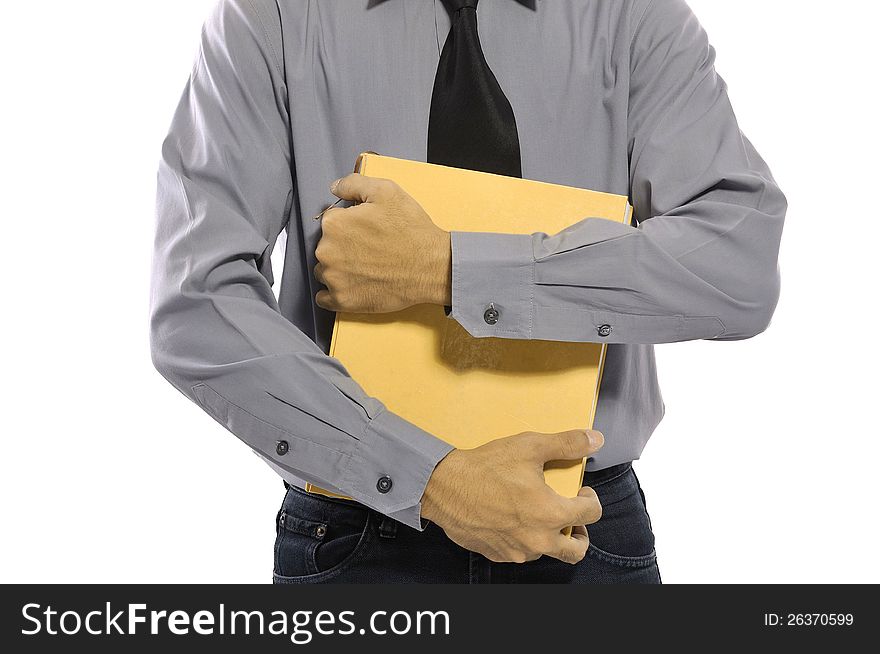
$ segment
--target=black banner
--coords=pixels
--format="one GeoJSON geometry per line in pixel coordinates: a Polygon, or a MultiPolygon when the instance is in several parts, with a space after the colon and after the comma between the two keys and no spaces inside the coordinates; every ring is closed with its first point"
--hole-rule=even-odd
{"type": "Polygon", "coordinates": [[[714,649],[739,645],[776,645],[845,646],[865,642],[865,637],[879,633],[876,586],[679,586],[645,587],[518,586],[161,586],[4,586],[0,612],[0,642],[8,652],[36,646],[39,652],[66,651],[83,646],[90,652],[116,652],[126,644],[146,645],[164,652],[189,651],[197,645],[247,647],[249,651],[280,652],[302,650],[357,652],[357,647],[380,647],[382,651],[448,652],[450,647],[491,647],[496,651],[520,651],[526,644],[547,641],[547,649],[609,644],[632,645],[641,643],[714,649]]]}

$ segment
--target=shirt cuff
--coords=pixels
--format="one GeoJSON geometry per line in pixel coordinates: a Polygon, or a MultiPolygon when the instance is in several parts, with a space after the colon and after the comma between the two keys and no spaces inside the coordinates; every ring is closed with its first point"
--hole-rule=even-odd
{"type": "Polygon", "coordinates": [[[529,339],[532,333],[535,262],[531,235],[466,232],[451,232],[452,251],[452,317],[473,337],[494,337],[529,339]]]}
{"type": "Polygon", "coordinates": [[[428,523],[421,518],[421,500],[428,482],[436,466],[454,447],[386,409],[383,409],[368,422],[365,430],[350,458],[344,474],[344,485],[355,499],[381,513],[420,531],[425,529],[428,523]]]}

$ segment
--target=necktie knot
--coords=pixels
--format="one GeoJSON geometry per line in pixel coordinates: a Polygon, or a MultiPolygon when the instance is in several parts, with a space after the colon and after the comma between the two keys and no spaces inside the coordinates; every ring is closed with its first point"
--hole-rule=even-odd
{"type": "Polygon", "coordinates": [[[442,0],[447,9],[450,14],[454,14],[463,9],[469,8],[476,9],[479,0],[442,0]]]}

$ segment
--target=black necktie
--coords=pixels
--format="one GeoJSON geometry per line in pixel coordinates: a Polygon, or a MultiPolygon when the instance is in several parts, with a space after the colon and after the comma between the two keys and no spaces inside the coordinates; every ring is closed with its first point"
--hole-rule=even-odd
{"type": "Polygon", "coordinates": [[[434,86],[429,120],[427,162],[517,177],[522,177],[520,147],[514,113],[510,104],[484,57],[478,34],[476,10],[478,0],[443,0],[451,16],[452,26],[441,55],[434,86]]]}

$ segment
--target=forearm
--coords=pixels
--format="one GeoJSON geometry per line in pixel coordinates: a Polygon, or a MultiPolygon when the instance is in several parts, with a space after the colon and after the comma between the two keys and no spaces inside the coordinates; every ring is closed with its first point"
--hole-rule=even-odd
{"type": "Polygon", "coordinates": [[[629,193],[637,226],[587,218],[556,235],[520,235],[452,233],[452,314],[473,336],[613,343],[659,343],[699,339],[741,339],[756,335],[768,326],[779,296],[778,250],[788,204],[765,162],[739,128],[723,82],[714,69],[714,53],[703,30],[684,0],[649,3],[633,30],[628,127],[629,193]]]}
{"type": "MultiPolygon", "coordinates": [[[[207,199],[205,218],[190,227],[178,205],[182,195],[168,195],[160,210],[160,240],[156,249],[152,314],[152,349],[155,366],[171,383],[275,467],[319,485],[327,485],[409,525],[420,528],[420,498],[435,465],[451,448],[445,443],[388,411],[380,401],[367,395],[349,376],[341,364],[327,355],[278,311],[269,283],[260,270],[247,262],[266,245],[245,220],[222,225],[217,222],[226,212],[207,199]],[[386,475],[393,477],[393,488],[383,494],[377,488],[377,480],[386,475]],[[210,237],[218,230],[229,236],[225,240],[210,237]],[[249,242],[254,244],[250,254],[240,248],[249,242]],[[208,249],[210,243],[223,250],[208,249]],[[235,255],[227,247],[237,247],[235,255]]],[[[163,164],[162,188],[169,191],[177,186],[177,173],[163,164]]]]}
{"type": "Polygon", "coordinates": [[[717,205],[693,206],[674,217],[653,218],[637,228],[597,219],[586,220],[554,236],[453,233],[452,315],[472,336],[605,343],[659,343],[701,339],[733,339],[753,337],[768,325],[780,291],[776,256],[785,206],[777,190],[764,186],[765,211],[741,207],[720,217],[717,205]],[[701,211],[713,212],[711,231],[700,228],[710,220],[701,217],[701,211]],[[497,314],[486,314],[491,304],[497,314]]]}

